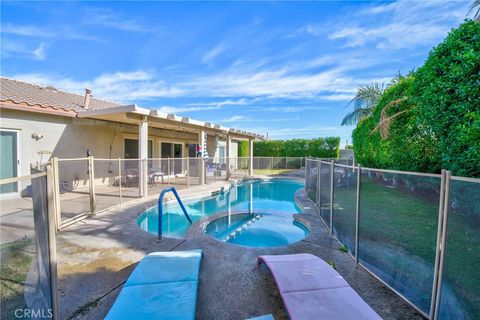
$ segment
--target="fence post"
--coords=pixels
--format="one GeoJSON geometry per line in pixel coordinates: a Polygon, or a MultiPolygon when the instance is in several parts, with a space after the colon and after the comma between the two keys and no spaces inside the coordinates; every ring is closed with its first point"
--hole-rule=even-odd
{"type": "MultiPolygon", "coordinates": [[[[52,309],[52,317],[54,320],[59,319],[58,308],[58,296],[57,294],[58,290],[57,286],[58,282],[56,248],[56,231],[59,230],[58,222],[56,216],[56,193],[55,189],[58,189],[58,184],[55,177],[55,170],[53,166],[47,165],[46,170],[47,168],[47,186],[46,190],[47,194],[47,199],[48,235],[49,266],[50,282],[51,305],[52,309]]],[[[58,158],[54,158],[55,161],[51,163],[58,163],[58,158]]]]}
{"type": "Polygon", "coordinates": [[[122,177],[121,162],[121,158],[118,158],[118,172],[119,190],[120,203],[121,205],[123,201],[122,196],[122,177]]]}
{"type": "Polygon", "coordinates": [[[88,157],[89,173],[89,184],[90,204],[90,210],[92,214],[95,213],[96,202],[95,195],[94,171],[94,159],[93,155],[88,157]]]}
{"type": "Polygon", "coordinates": [[[445,252],[448,217],[449,198],[451,175],[450,171],[443,169],[442,170],[440,196],[439,211],[438,222],[437,237],[436,252],[434,274],[434,278],[432,290],[432,298],[429,318],[434,320],[438,319],[438,315],[443,275],[445,252]]]}
{"type": "Polygon", "coordinates": [[[187,186],[187,190],[189,187],[189,183],[190,169],[189,165],[190,161],[189,157],[187,157],[186,175],[186,178],[187,182],[186,180],[187,186]]]}
{"type": "MultiPolygon", "coordinates": [[[[360,196],[361,176],[361,170],[360,165],[358,165],[357,170],[357,186],[356,201],[355,232],[355,260],[358,265],[359,259],[358,249],[359,247],[359,227],[360,207],[360,196]]],[[[355,170],[354,166],[352,170],[355,170]]]]}
{"type": "Polygon", "coordinates": [[[333,235],[333,208],[334,184],[334,162],[335,161],[331,160],[330,165],[330,235],[333,235]]]}
{"type": "Polygon", "coordinates": [[[171,174],[170,169],[170,157],[168,157],[167,160],[167,182],[169,186],[170,184],[170,172],[171,174]]]}
{"type": "Polygon", "coordinates": [[[306,196],[308,199],[308,167],[306,162],[305,166],[304,171],[305,169],[305,180],[304,184],[305,188],[304,187],[306,196]]]}
{"type": "Polygon", "coordinates": [[[53,201],[53,207],[55,218],[56,230],[60,230],[61,228],[62,223],[61,219],[60,192],[59,187],[60,189],[59,174],[59,164],[58,159],[59,158],[55,157],[52,160],[52,179],[53,201]]]}
{"type": "Polygon", "coordinates": [[[317,206],[317,210],[320,216],[321,216],[320,207],[321,209],[321,202],[320,204],[321,196],[321,160],[318,160],[317,158],[317,197],[316,202],[317,206]]]}

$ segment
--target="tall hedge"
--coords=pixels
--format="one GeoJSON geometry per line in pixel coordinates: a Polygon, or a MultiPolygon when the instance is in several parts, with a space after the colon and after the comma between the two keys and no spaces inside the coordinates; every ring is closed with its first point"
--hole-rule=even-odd
{"type": "Polygon", "coordinates": [[[247,141],[238,141],[238,157],[248,157],[249,155],[249,142],[247,141]]]}
{"type": "Polygon", "coordinates": [[[339,154],[340,137],[325,137],[327,138],[303,139],[259,141],[254,143],[254,156],[265,157],[310,157],[333,158],[338,158],[339,154]]]}
{"type": "Polygon", "coordinates": [[[385,91],[370,117],[360,121],[353,133],[353,142],[356,159],[363,165],[373,167],[426,172],[438,172],[443,168],[451,170],[454,175],[480,177],[480,24],[468,20],[450,33],[444,41],[431,51],[423,66],[385,91]],[[405,111],[391,121],[388,138],[382,138],[379,132],[374,130],[380,122],[381,111],[388,105],[386,112],[389,116],[405,111]],[[392,101],[402,100],[392,106],[392,101]]]}

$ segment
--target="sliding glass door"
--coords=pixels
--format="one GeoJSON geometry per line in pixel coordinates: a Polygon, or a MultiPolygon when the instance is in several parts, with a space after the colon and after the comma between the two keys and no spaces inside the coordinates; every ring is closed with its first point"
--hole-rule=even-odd
{"type": "MultiPolygon", "coordinates": [[[[4,179],[8,178],[17,177],[19,172],[18,143],[18,131],[4,130],[0,130],[0,179],[4,179]]],[[[18,183],[14,183],[6,184],[0,186],[0,194],[2,195],[13,194],[18,193],[18,183]]]]}
{"type": "Polygon", "coordinates": [[[178,174],[182,173],[183,167],[183,161],[179,158],[182,158],[183,154],[183,144],[178,143],[162,142],[160,147],[161,152],[160,156],[163,160],[162,161],[162,172],[169,174],[167,175],[174,174],[178,174]],[[165,159],[170,158],[170,165],[165,159]]]}

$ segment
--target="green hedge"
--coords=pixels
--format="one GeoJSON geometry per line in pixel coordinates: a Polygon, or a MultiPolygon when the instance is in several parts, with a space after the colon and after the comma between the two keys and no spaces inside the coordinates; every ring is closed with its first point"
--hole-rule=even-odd
{"type": "Polygon", "coordinates": [[[238,141],[238,157],[248,157],[249,155],[249,141],[238,141]]]}
{"type": "Polygon", "coordinates": [[[340,137],[325,137],[327,138],[303,139],[279,140],[261,141],[254,142],[254,156],[263,157],[310,157],[333,158],[339,158],[339,153],[340,137]]]}
{"type": "Polygon", "coordinates": [[[456,29],[451,32],[444,41],[431,51],[424,65],[386,90],[374,110],[372,116],[360,121],[353,133],[353,140],[355,155],[358,162],[365,166],[412,171],[431,172],[439,172],[443,168],[451,170],[454,175],[480,177],[480,24],[468,19],[456,29]],[[405,110],[404,113],[392,120],[388,137],[384,140],[377,131],[372,133],[373,129],[379,124],[381,113],[385,106],[398,99],[406,99],[385,111],[390,116],[405,110]]]}

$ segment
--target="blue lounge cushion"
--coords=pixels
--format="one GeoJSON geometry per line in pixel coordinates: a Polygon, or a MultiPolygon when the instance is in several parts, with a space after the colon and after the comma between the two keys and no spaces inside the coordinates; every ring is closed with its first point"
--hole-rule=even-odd
{"type": "Polygon", "coordinates": [[[164,252],[155,252],[148,255],[138,264],[126,282],[125,286],[129,286],[145,284],[152,284],[176,281],[193,281],[198,279],[198,275],[200,264],[201,250],[192,250],[188,251],[164,252]]]}
{"type": "Polygon", "coordinates": [[[202,254],[202,250],[191,250],[189,251],[165,252],[158,252],[150,254],[143,259],[134,270],[127,281],[105,319],[111,320],[118,319],[146,319],[195,319],[196,298],[198,283],[198,276],[202,254]]]}
{"type": "Polygon", "coordinates": [[[195,314],[197,284],[196,280],[186,282],[172,282],[157,284],[143,285],[124,287],[118,297],[113,307],[108,314],[106,319],[136,319],[140,320],[155,319],[176,319],[193,319],[195,314]]]}

